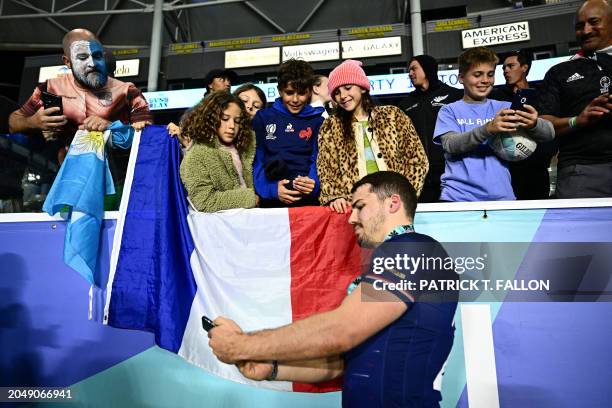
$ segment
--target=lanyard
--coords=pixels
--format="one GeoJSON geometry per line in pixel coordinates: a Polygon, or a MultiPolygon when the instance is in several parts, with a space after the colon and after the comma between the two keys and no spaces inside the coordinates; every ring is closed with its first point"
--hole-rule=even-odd
{"type": "MultiPolygon", "coordinates": [[[[387,241],[394,237],[401,235],[415,232],[413,224],[408,224],[406,225],[401,225],[394,228],[390,233],[386,235],[384,241],[387,241]]],[[[361,283],[363,277],[359,276],[351,282],[347,289],[347,295],[350,295],[355,288],[361,283]]]]}
{"type": "Polygon", "coordinates": [[[392,238],[403,234],[411,233],[415,232],[413,224],[409,224],[405,225],[401,225],[394,228],[390,233],[386,235],[384,241],[387,241],[392,238]]]}

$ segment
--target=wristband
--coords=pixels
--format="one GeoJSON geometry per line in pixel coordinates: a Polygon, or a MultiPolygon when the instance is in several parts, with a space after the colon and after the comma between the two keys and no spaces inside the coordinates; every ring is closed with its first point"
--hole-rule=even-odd
{"type": "Polygon", "coordinates": [[[275,381],[277,377],[278,373],[278,362],[279,361],[276,360],[272,361],[273,366],[272,371],[268,377],[265,379],[268,381],[275,381]]]}
{"type": "Polygon", "coordinates": [[[568,125],[570,129],[576,128],[577,126],[577,116],[573,116],[575,117],[571,117],[568,121],[568,125]]]}

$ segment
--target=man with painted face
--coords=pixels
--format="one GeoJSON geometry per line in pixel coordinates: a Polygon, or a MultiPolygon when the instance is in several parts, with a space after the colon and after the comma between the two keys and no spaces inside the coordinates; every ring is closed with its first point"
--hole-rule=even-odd
{"type": "Polygon", "coordinates": [[[546,73],[539,96],[540,114],[553,123],[559,145],[556,191],[556,198],[583,198],[612,197],[612,35],[612,0],[589,0],[582,3],[576,12],[575,25],[575,33],[581,49],[574,57],[553,67],[546,73]]]}
{"type": "Polygon", "coordinates": [[[48,80],[38,86],[22,107],[9,116],[10,132],[35,133],[43,130],[45,136],[52,135],[59,138],[67,146],[78,128],[90,130],[104,131],[114,120],[120,120],[124,123],[130,123],[139,130],[147,123],[152,123],[152,117],[148,105],[141,92],[131,83],[126,83],[109,77],[106,65],[104,49],[94,34],[85,29],[75,29],[66,34],[63,39],[63,61],[73,73],[48,80]],[[45,91],[62,97],[62,116],[59,107],[44,108],[40,95],[45,91]]]}
{"type": "Polygon", "coordinates": [[[441,192],[440,179],[444,171],[445,164],[443,150],[439,145],[433,143],[433,134],[438,114],[441,107],[463,98],[463,93],[460,89],[454,88],[441,82],[438,78],[438,70],[437,61],[429,55],[419,55],[411,58],[408,66],[410,79],[415,88],[413,92],[409,93],[401,102],[399,106],[411,119],[416,129],[429,161],[429,171],[426,177],[423,189],[419,198],[419,202],[439,202],[441,192]]]}
{"type": "MultiPolygon", "coordinates": [[[[103,131],[114,121],[119,120],[125,124],[131,123],[136,130],[142,129],[144,125],[152,123],[152,117],[148,104],[141,92],[134,84],[123,82],[109,76],[103,47],[94,34],[87,30],[79,28],[71,31],[65,35],[62,42],[64,54],[63,61],[71,70],[71,74],[50,79],[36,87],[33,93],[21,108],[12,113],[9,118],[10,132],[33,133],[41,132],[57,153],[57,159],[61,164],[77,129],[103,131]],[[44,91],[61,97],[63,114],[59,115],[60,107],[44,108],[41,96],[44,91]]],[[[107,210],[117,209],[125,177],[129,155],[129,150],[114,149],[109,156],[109,162],[116,188],[117,194],[106,198],[105,206],[107,210]]]]}

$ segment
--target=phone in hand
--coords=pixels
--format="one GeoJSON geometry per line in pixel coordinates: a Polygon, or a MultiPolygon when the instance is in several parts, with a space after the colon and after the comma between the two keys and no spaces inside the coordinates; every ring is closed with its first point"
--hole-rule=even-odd
{"type": "Polygon", "coordinates": [[[529,105],[535,107],[537,102],[538,92],[535,88],[524,88],[518,90],[514,95],[510,109],[514,110],[518,110],[525,111],[524,105],[529,105]]]}
{"type": "Polygon", "coordinates": [[[291,180],[284,184],[284,187],[289,190],[296,191],[297,191],[293,184],[294,180],[291,180]]]}
{"type": "Polygon", "coordinates": [[[208,331],[215,327],[215,324],[206,316],[202,316],[201,320],[202,322],[202,326],[204,330],[208,331]]]}
{"type": "Polygon", "coordinates": [[[41,100],[45,109],[53,107],[59,107],[60,109],[59,111],[52,114],[54,116],[59,116],[63,115],[63,108],[62,97],[49,92],[43,91],[41,94],[41,100]]]}

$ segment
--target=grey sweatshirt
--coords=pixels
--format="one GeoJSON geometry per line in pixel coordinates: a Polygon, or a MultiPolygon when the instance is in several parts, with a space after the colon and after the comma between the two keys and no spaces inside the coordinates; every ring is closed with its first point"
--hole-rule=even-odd
{"type": "MultiPolygon", "coordinates": [[[[486,125],[462,133],[456,132],[447,132],[440,137],[444,151],[451,154],[463,154],[471,151],[487,139],[494,136],[486,130],[486,125]]],[[[535,128],[525,130],[528,136],[536,142],[546,142],[554,139],[555,135],[554,127],[550,121],[538,117],[535,128]]]]}

